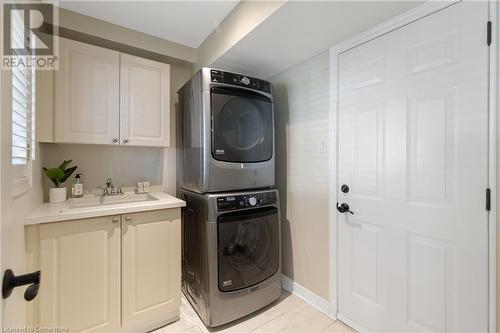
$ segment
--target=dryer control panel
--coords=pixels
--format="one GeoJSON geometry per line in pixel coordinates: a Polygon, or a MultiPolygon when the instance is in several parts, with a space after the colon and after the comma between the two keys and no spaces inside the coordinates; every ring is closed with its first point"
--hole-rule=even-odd
{"type": "Polygon", "coordinates": [[[257,207],[271,205],[276,204],[277,200],[275,192],[262,192],[264,193],[259,193],[243,195],[229,196],[221,197],[217,198],[217,205],[218,211],[227,211],[241,209],[257,207]]]}
{"type": "Polygon", "coordinates": [[[216,70],[210,70],[211,78],[211,82],[216,83],[221,83],[233,85],[237,86],[241,86],[256,90],[262,91],[267,93],[271,93],[271,86],[269,82],[262,80],[238,74],[216,70]]]}

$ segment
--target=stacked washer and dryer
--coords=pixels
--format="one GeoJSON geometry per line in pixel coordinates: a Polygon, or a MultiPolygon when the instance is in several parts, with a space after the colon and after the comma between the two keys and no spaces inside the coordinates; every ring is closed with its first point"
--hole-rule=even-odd
{"type": "Polygon", "coordinates": [[[235,320],[266,306],[280,297],[281,291],[280,214],[278,192],[275,188],[274,114],[271,83],[239,74],[204,68],[179,90],[178,141],[181,147],[177,170],[178,194],[186,203],[182,216],[182,291],[205,324],[210,327],[218,326],[235,320]]]}

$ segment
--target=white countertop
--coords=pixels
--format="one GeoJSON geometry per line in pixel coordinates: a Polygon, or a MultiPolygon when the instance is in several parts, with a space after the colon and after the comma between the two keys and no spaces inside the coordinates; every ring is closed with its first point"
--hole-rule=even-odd
{"type": "Polygon", "coordinates": [[[44,203],[32,212],[25,220],[25,225],[29,225],[69,220],[89,218],[112,215],[116,215],[139,212],[146,211],[184,207],[187,204],[183,201],[161,191],[156,193],[147,193],[152,197],[157,200],[122,203],[101,205],[77,208],[71,208],[74,203],[81,199],[70,199],[63,203],[56,204],[52,203],[44,203]]]}

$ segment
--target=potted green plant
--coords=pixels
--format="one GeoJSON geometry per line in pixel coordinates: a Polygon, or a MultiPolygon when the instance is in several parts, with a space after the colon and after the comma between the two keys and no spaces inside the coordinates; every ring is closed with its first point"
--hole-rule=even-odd
{"type": "Polygon", "coordinates": [[[72,174],[77,168],[77,166],[67,168],[72,161],[73,160],[65,160],[59,167],[53,168],[47,168],[43,167],[44,174],[54,183],[54,187],[49,188],[49,203],[60,203],[66,201],[66,188],[61,186],[72,174]]]}

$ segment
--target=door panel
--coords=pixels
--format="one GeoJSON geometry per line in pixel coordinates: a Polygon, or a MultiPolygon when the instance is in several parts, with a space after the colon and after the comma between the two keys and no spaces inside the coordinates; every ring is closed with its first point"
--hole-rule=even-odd
{"type": "Polygon", "coordinates": [[[427,96],[414,96],[409,99],[408,132],[409,139],[408,145],[409,157],[408,161],[409,171],[409,200],[413,202],[430,203],[445,203],[453,191],[449,182],[453,177],[454,163],[455,159],[454,146],[455,127],[453,123],[455,103],[455,96],[453,91],[440,91],[427,96]]]}
{"type": "Polygon", "coordinates": [[[488,315],[488,223],[484,197],[487,181],[488,78],[487,67],[489,49],[485,42],[488,2],[460,2],[339,55],[339,148],[338,176],[339,184],[349,184],[352,190],[346,194],[339,191],[339,201],[348,203],[354,215],[339,213],[339,313],[356,324],[371,331],[417,331],[456,332],[487,331],[488,315]]]}
{"type": "Polygon", "coordinates": [[[355,193],[365,195],[377,197],[382,195],[383,177],[383,147],[384,105],[371,107],[361,110],[356,109],[352,110],[354,118],[353,159],[353,189],[355,193]]]}
{"type": "Polygon", "coordinates": [[[119,52],[71,40],[60,38],[60,69],[55,72],[55,142],[76,143],[109,144],[118,143],[119,129],[119,52]]]}
{"type": "Polygon", "coordinates": [[[377,226],[367,224],[359,221],[354,221],[359,224],[362,228],[354,228],[351,230],[352,242],[351,252],[352,260],[352,270],[353,284],[352,289],[354,294],[380,306],[382,305],[380,289],[378,285],[379,277],[379,253],[380,233],[381,229],[377,226]]]}
{"type": "Polygon", "coordinates": [[[409,284],[410,288],[408,297],[409,313],[409,321],[411,324],[423,327],[425,330],[442,332],[446,331],[446,320],[447,295],[450,291],[447,281],[448,253],[448,244],[421,236],[411,235],[409,242],[409,284]]]}
{"type": "Polygon", "coordinates": [[[44,327],[60,327],[67,328],[72,332],[106,332],[115,331],[120,328],[120,284],[116,282],[120,280],[120,230],[119,217],[111,217],[107,217],[43,224],[39,228],[40,260],[40,268],[43,273],[39,296],[39,326],[44,327]]]}
{"type": "Polygon", "coordinates": [[[179,317],[181,278],[180,209],[171,209],[150,212],[127,214],[123,216],[122,237],[122,324],[124,329],[147,331],[163,326],[179,317]]]}
{"type": "Polygon", "coordinates": [[[121,143],[131,145],[159,146],[161,147],[170,146],[170,65],[149,60],[125,54],[121,54],[121,114],[120,124],[121,143]]]}

